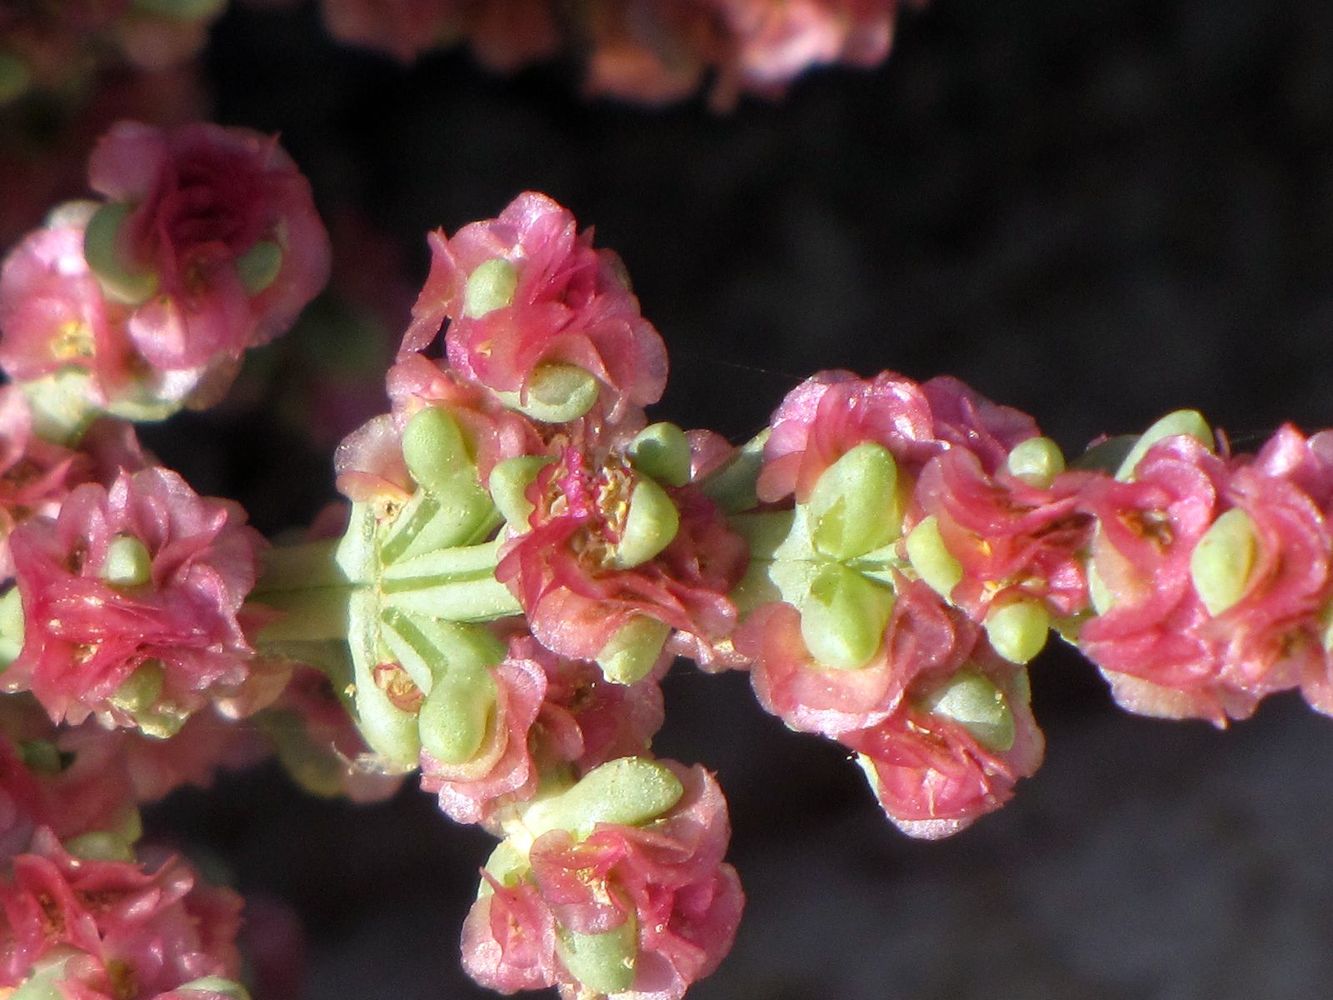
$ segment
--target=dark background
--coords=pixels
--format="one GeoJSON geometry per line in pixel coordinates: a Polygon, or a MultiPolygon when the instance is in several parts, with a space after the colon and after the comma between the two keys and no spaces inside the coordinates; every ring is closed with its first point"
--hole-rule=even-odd
{"type": "MultiPolygon", "coordinates": [[[[1330,420],[1333,200],[1333,7],[1319,2],[941,0],[902,19],[893,57],[878,72],[822,71],[800,82],[781,103],[746,101],[730,116],[710,114],[701,101],[659,110],[580,100],[575,68],[555,64],[506,79],[483,73],[460,51],[430,56],[411,69],[328,42],[313,10],[277,13],[236,8],[218,25],[205,63],[219,121],[279,132],[330,214],[353,206],[388,239],[342,242],[343,267],[374,272],[400,253],[411,287],[425,275],[424,230],[494,215],[521,189],[541,189],[567,205],[626,261],[642,303],[673,352],[673,379],[657,416],[748,438],[798,379],[822,367],[959,375],[991,397],[1034,413],[1047,433],[1073,452],[1098,433],[1137,430],[1174,407],[1196,406],[1249,449],[1286,419],[1312,431],[1330,420]]],[[[858,772],[833,745],[787,733],[752,702],[745,676],[706,677],[680,665],[666,683],[669,719],[656,750],[716,769],[733,806],[733,851],[751,902],[731,959],[690,994],[697,1000],[732,998],[1318,998],[1333,980],[1333,869],[1328,860],[1333,797],[1333,725],[1284,696],[1230,731],[1132,718],[1113,709],[1094,670],[1061,648],[1033,664],[1036,710],[1048,736],[1048,763],[1005,810],[945,844],[913,843],[885,824],[858,772]]],[[[459,973],[455,940],[491,840],[450,824],[411,788],[388,806],[360,808],[308,799],[266,769],[178,799],[156,814],[159,828],[209,847],[246,892],[266,892],[295,908],[310,929],[309,1000],[400,1000],[484,996],[459,973]]],[[[301,525],[332,491],[327,461],[253,398],[149,434],[159,451],[205,491],[236,494],[267,531],[301,525]]]]}

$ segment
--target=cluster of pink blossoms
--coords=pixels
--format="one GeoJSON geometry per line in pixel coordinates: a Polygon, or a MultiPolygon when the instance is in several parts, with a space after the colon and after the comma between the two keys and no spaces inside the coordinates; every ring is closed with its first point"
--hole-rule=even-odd
{"type": "Polygon", "coordinates": [[[100,139],[89,164],[89,183],[104,201],[71,203],[53,210],[45,227],[28,235],[8,256],[0,273],[0,363],[11,378],[30,382],[45,377],[65,384],[64,392],[130,418],[159,417],[183,405],[204,406],[220,398],[234,378],[243,352],[282,333],[325,284],[329,268],[328,236],[314,210],[307,182],[272,138],[243,130],[200,124],[167,131],[124,121],[100,139]]]}
{"type": "Polygon", "coordinates": [[[649,103],[675,101],[695,93],[704,81],[711,80],[714,104],[729,107],[741,92],[776,94],[811,67],[838,63],[869,68],[881,62],[889,52],[899,0],[624,0],[565,8],[551,0],[323,0],[324,18],[332,34],[342,40],[381,49],[405,61],[458,39],[465,39],[484,64],[505,71],[568,49],[586,53],[586,85],[590,93],[649,103]]]}
{"type": "Polygon", "coordinates": [[[75,1000],[238,1000],[235,896],[203,886],[180,859],[152,860],[138,847],[138,805],[274,751],[301,785],[319,794],[378,799],[414,770],[447,815],[498,837],[462,932],[463,965],[478,982],[502,992],[556,986],[565,997],[678,1000],[730,950],[743,905],[723,793],[708,771],[654,758],[650,743],[663,722],[662,679],[677,654],[707,670],[748,669],[759,702],[793,729],[834,739],[854,754],[890,821],[914,837],[946,837],[1003,804],[1041,762],[1044,742],[1030,710],[1027,668],[1053,629],[1096,662],[1126,709],[1224,723],[1248,716],[1266,694],[1298,688],[1316,709],[1333,715],[1333,439],[1282,427],[1254,456],[1239,455],[1192,410],[1170,413],[1140,435],[1097,441],[1072,467],[1030,417],[986,399],[954,379],[821,372],[792,389],[763,433],[743,447],[646,416],[667,382],[667,350],[631,292],[622,262],[548,197],[522,194],[496,218],[431,236],[432,265],[387,381],[390,409],[347,436],[336,452],[337,485],[351,503],[320,516],[303,543],[270,548],[233,501],[203,497],[140,448],[124,417],[158,416],[222,392],[246,348],[280,334],[324,281],[329,248],[304,182],[271,140],[203,125],[168,133],[122,123],[96,148],[91,178],[106,202],[62,207],[4,261],[0,284],[0,418],[0,985],[75,1000]]]}

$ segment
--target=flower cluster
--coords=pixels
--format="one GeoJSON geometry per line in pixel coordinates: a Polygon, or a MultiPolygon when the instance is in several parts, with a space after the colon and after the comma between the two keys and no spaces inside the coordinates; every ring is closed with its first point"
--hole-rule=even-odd
{"type": "Polygon", "coordinates": [[[586,52],[586,86],[591,93],[657,104],[690,96],[707,79],[713,79],[713,103],[726,108],[743,92],[778,94],[799,75],[812,67],[837,63],[866,67],[880,63],[889,51],[899,0],[632,0],[575,6],[570,11],[549,0],[414,0],[410,3],[385,4],[379,0],[323,0],[324,19],[334,37],[386,51],[407,62],[448,40],[466,39],[479,60],[503,72],[568,48],[586,52]]]}
{"type": "Polygon", "coordinates": [[[60,394],[133,419],[161,417],[183,405],[205,406],[220,397],[234,378],[243,352],[284,331],[326,282],[329,266],[328,237],[314,210],[308,184],[273,139],[239,129],[196,124],[169,131],[123,121],[100,140],[89,163],[89,182],[105,201],[68,203],[52,212],[45,226],[27,236],[9,255],[0,273],[0,363],[12,378],[30,382],[47,378],[46,395],[60,394]]]}

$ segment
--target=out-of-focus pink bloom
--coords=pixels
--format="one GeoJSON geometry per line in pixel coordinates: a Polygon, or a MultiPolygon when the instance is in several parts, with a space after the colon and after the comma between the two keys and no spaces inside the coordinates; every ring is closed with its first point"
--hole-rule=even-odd
{"type": "Polygon", "coordinates": [[[85,483],[70,494],[56,519],[29,520],[10,536],[26,624],[23,651],[2,677],[6,691],[31,690],[56,721],[80,722],[92,712],[117,725],[134,725],[136,715],[165,713],[179,721],[205,704],[210,696],[245,680],[250,649],[237,615],[255,579],[262,538],[244,524],[246,514],[233,502],[198,497],[173,471],[153,467],[133,474],[121,473],[109,489],[85,483]],[[128,694],[120,689],[141,668],[148,669],[138,691],[128,694]]]}
{"type": "Polygon", "coordinates": [[[935,515],[942,540],[962,569],[962,578],[949,597],[979,622],[989,607],[1012,598],[1030,598],[1043,602],[1053,615],[1068,617],[1086,609],[1088,597],[1083,563],[1092,528],[1092,518],[1078,509],[1080,492],[1091,473],[1063,473],[1049,487],[1037,487],[1004,473],[987,474],[975,452],[955,447],[933,458],[922,471],[914,495],[924,515],[935,515]]]}
{"type": "Polygon", "coordinates": [[[312,667],[296,665],[277,700],[256,717],[255,725],[277,749],[279,759],[302,787],[314,794],[345,797],[356,802],[382,801],[393,795],[401,784],[401,776],[361,767],[358,763],[369,751],[352,718],[324,673],[312,667]]]}
{"type": "Polygon", "coordinates": [[[241,902],[234,893],[197,883],[193,872],[178,858],[168,858],[152,872],[136,862],[82,859],[68,855],[50,831],[38,831],[30,851],[13,859],[11,879],[0,884],[0,903],[5,921],[0,926],[0,986],[21,986],[36,962],[63,953],[68,955],[60,985],[63,995],[82,1000],[122,997],[153,997],[200,977],[237,975],[240,960],[232,942],[239,927],[241,902]]]}
{"type": "Polygon", "coordinates": [[[21,391],[12,385],[0,386],[0,584],[13,576],[14,568],[8,545],[9,535],[17,524],[36,516],[53,516],[72,487],[87,478],[90,462],[85,456],[33,436],[29,408],[21,391]]]}
{"type": "MultiPolygon", "coordinates": [[[[726,43],[719,20],[704,5],[674,0],[628,0],[624,3],[591,5],[587,10],[585,30],[592,41],[587,58],[585,85],[589,93],[659,105],[684,98],[696,91],[709,65],[716,62],[726,43]]],[[[729,92],[721,103],[733,102],[734,94],[729,92]]]]}
{"type": "Polygon", "coordinates": [[[198,123],[169,131],[122,121],[98,142],[89,163],[90,186],[114,203],[128,206],[129,214],[116,232],[116,251],[128,266],[149,274],[157,289],[142,302],[131,302],[125,328],[139,355],[156,370],[217,377],[249,347],[264,343],[287,329],[328,279],[329,239],[314,209],[308,184],[274,139],[245,130],[198,123]]]}
{"type": "Polygon", "coordinates": [[[599,823],[588,837],[578,842],[567,830],[553,830],[537,838],[530,851],[533,880],[559,926],[578,933],[593,934],[612,930],[631,918],[636,921],[638,951],[631,993],[678,1000],[692,983],[710,974],[730,949],[743,907],[743,894],[734,869],[722,861],[731,835],[725,801],[713,777],[700,767],[689,769],[664,761],[683,783],[684,795],[666,815],[643,828],[599,823]]]}
{"type": "Polygon", "coordinates": [[[752,661],[751,680],[760,704],[795,730],[838,737],[847,732],[866,729],[885,720],[897,708],[910,684],[922,673],[953,672],[973,652],[979,633],[977,627],[960,613],[946,605],[924,582],[897,580],[898,595],[878,652],[872,661],[859,669],[839,669],[820,666],[809,653],[800,634],[800,612],[790,604],[776,603],[763,606],[747,617],[735,636],[737,648],[752,661]]]}
{"type": "Polygon", "coordinates": [[[929,710],[923,701],[950,678],[945,674],[934,673],[921,677],[891,716],[872,728],[842,735],[839,740],[858,753],[880,803],[889,819],[908,835],[931,840],[952,835],[1007,802],[1018,779],[1032,775],[1041,764],[1045,742],[1030,712],[1026,671],[979,649],[969,664],[1001,691],[1014,723],[1012,745],[1002,750],[990,749],[960,722],[929,710]]]}
{"type": "Polygon", "coordinates": [[[548,198],[531,192],[520,195],[496,219],[470,224],[448,239],[441,233],[431,234],[432,264],[430,274],[413,311],[415,318],[403,342],[403,353],[425,350],[448,318],[445,340],[449,363],[460,376],[498,392],[526,394],[536,369],[543,364],[567,364],[581,369],[600,381],[604,403],[614,421],[630,406],[643,407],[659,400],[667,377],[667,353],[658,333],[640,314],[637,300],[630,291],[621,262],[611,251],[593,249],[590,229],[579,234],[573,215],[548,198]],[[469,306],[469,281],[482,265],[503,270],[513,280],[511,289],[493,289],[484,304],[469,306]]]}
{"type": "Polygon", "coordinates": [[[31,232],[6,258],[0,276],[0,365],[13,379],[30,380],[69,367],[86,370],[92,378],[94,388],[105,401],[121,393],[134,377],[134,350],[127,337],[120,311],[106,300],[84,257],[84,231],[94,206],[89,202],[64,209],[49,226],[31,232]]]}
{"type": "Polygon", "coordinates": [[[496,71],[511,72],[530,62],[553,56],[560,50],[561,37],[557,25],[557,12],[549,0],[508,0],[503,3],[473,3],[469,12],[467,30],[470,47],[480,62],[496,71]]]}
{"type": "Polygon", "coordinates": [[[328,32],[341,41],[384,51],[404,62],[411,62],[424,52],[451,42],[457,35],[461,25],[464,0],[322,0],[322,13],[328,32]]]}
{"type": "Polygon", "coordinates": [[[583,451],[569,446],[539,473],[527,496],[536,506],[528,521],[532,529],[508,542],[496,573],[523,605],[532,633],[548,650],[576,659],[596,659],[609,640],[636,616],[645,616],[711,643],[730,634],[736,615],[727,595],[745,569],[745,543],[729,529],[717,508],[691,486],[668,491],[679,512],[679,527],[672,541],[655,557],[627,569],[617,568],[615,558],[638,475],[623,459],[613,456],[597,467],[583,451]]]}

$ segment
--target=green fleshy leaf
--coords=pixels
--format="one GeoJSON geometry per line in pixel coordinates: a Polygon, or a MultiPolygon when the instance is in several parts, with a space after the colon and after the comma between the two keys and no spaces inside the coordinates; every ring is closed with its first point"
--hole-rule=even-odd
{"type": "Polygon", "coordinates": [[[663,484],[675,487],[683,486],[689,481],[691,460],[690,446],[684,431],[675,424],[661,422],[649,425],[634,438],[628,449],[629,460],[635,469],[663,484]]]}
{"type": "Polygon", "coordinates": [[[1197,410],[1183,409],[1168,414],[1151,425],[1139,438],[1123,461],[1116,473],[1116,479],[1123,481],[1132,481],[1138,464],[1152,447],[1161,441],[1174,436],[1187,435],[1194,438],[1212,452],[1214,448],[1214,435],[1206,420],[1197,410]]]}
{"type": "Polygon", "coordinates": [[[1197,542],[1190,558],[1190,570],[1194,588],[1211,616],[1216,617],[1231,608],[1244,596],[1257,554],[1258,542],[1253,522],[1247,513],[1239,508],[1233,508],[1220,515],[1197,542]]]}
{"type": "Polygon", "coordinates": [[[533,504],[527,499],[526,492],[541,470],[553,460],[547,456],[524,455],[504,460],[496,464],[491,472],[488,483],[493,502],[512,529],[525,533],[529,527],[529,519],[534,509],[533,504]]]}
{"type": "Polygon", "coordinates": [[[1038,488],[1047,488],[1065,468],[1065,459],[1058,445],[1048,437],[1034,437],[1021,442],[1010,451],[1006,459],[1005,467],[1008,472],[1029,485],[1038,488]]]}
{"type": "Polygon", "coordinates": [[[806,504],[812,529],[811,535],[817,550],[837,560],[851,559],[883,547],[900,536],[902,512],[898,490],[897,465],[887,448],[872,442],[863,442],[844,454],[820,476],[806,504]]]}
{"type": "Polygon", "coordinates": [[[282,248],[276,243],[269,241],[259,241],[236,260],[236,270],[243,287],[252,296],[258,295],[271,286],[282,270],[284,255],[282,248]]]}
{"type": "Polygon", "coordinates": [[[598,934],[583,934],[562,929],[557,932],[556,946],[561,962],[582,986],[596,994],[614,994],[624,992],[630,988],[634,980],[638,950],[637,935],[637,923],[632,914],[618,927],[598,934]]]}
{"type": "Polygon", "coordinates": [[[935,516],[931,515],[919,522],[909,534],[906,540],[906,550],[913,569],[930,587],[947,600],[963,576],[963,568],[960,562],[948,551],[935,516]]]}
{"type": "Polygon", "coordinates": [[[591,374],[576,365],[553,363],[538,366],[529,381],[525,393],[502,391],[495,394],[505,405],[540,422],[556,424],[570,422],[586,414],[596,402],[600,392],[600,382],[591,374]]]}
{"type": "Polygon", "coordinates": [[[664,623],[646,616],[636,616],[620,629],[604,646],[597,655],[596,660],[605,678],[614,684],[631,685],[647,675],[659,658],[666,640],[670,633],[670,627],[664,623]]]}
{"type": "Polygon", "coordinates": [[[505,258],[494,258],[480,264],[467,279],[464,294],[464,317],[472,319],[478,319],[498,309],[507,307],[512,304],[517,287],[518,273],[517,268],[505,258]]]}
{"type": "Polygon", "coordinates": [[[652,559],[668,546],[675,537],[679,528],[679,512],[674,502],[661,486],[651,479],[642,478],[634,485],[621,538],[615,549],[614,561],[616,566],[623,569],[633,568],[652,559]]]}
{"type": "Polygon", "coordinates": [[[813,658],[823,666],[847,670],[858,669],[868,664],[880,647],[894,603],[894,592],[839,564],[828,564],[820,570],[811,583],[808,595],[800,607],[802,639],[813,658]]]}
{"type": "Polygon", "coordinates": [[[403,433],[402,448],[405,462],[415,481],[431,492],[438,493],[449,490],[460,473],[471,472],[475,475],[475,465],[459,424],[445,408],[432,406],[423,408],[410,419],[403,433]]]}
{"type": "Polygon", "coordinates": [[[1016,733],[1013,712],[1004,693],[996,684],[976,670],[964,668],[927,698],[925,706],[931,713],[949,718],[963,726],[983,746],[995,752],[1005,752],[1013,746],[1016,733]]]}
{"type": "Polygon", "coordinates": [[[127,203],[111,202],[98,209],[89,221],[85,231],[84,252],[89,268],[93,271],[107,296],[117,302],[129,305],[139,305],[151,298],[159,288],[159,277],[150,268],[128,259],[121,231],[135,207],[127,203]]]}
{"type": "Polygon", "coordinates": [[[1016,664],[1026,664],[1044,648],[1051,625],[1049,612],[1041,602],[1029,600],[1018,600],[1013,602],[994,607],[988,612],[984,624],[991,645],[999,655],[1016,664]]]}
{"type": "Polygon", "coordinates": [[[536,802],[523,814],[522,823],[529,836],[534,839],[551,829],[568,829],[580,840],[590,834],[597,823],[604,823],[639,826],[649,823],[668,811],[679,801],[684,791],[679,779],[662,763],[642,757],[625,757],[605,763],[588,772],[576,785],[564,792],[536,802]]]}

